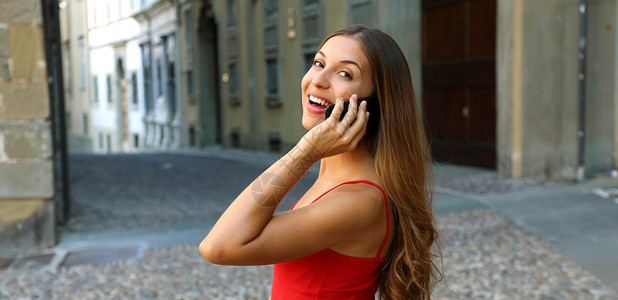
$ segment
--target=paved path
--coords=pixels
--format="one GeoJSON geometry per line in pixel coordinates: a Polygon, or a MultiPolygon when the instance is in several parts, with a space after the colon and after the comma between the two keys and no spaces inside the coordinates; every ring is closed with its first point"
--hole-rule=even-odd
{"type": "MultiPolygon", "coordinates": [[[[103,156],[71,156],[71,164],[74,204],[74,221],[63,229],[61,243],[47,254],[20,257],[3,263],[5,270],[0,272],[0,299],[264,299],[269,293],[272,268],[268,266],[254,267],[224,267],[208,264],[197,254],[197,245],[229,202],[277,157],[272,155],[215,149],[204,151],[103,156]]],[[[596,181],[576,186],[565,184],[500,179],[491,171],[446,165],[435,167],[437,188],[434,204],[442,239],[447,288],[443,283],[438,286],[435,295],[438,299],[617,299],[617,295],[610,287],[618,288],[616,270],[618,203],[591,193],[594,188],[618,185],[615,180],[596,181]]],[[[291,193],[280,209],[286,209],[308,188],[316,174],[315,170],[308,173],[291,193]]]]}

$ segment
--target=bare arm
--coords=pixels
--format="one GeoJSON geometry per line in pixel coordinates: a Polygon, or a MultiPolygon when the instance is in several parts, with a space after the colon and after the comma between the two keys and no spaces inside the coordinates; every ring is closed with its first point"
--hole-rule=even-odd
{"type": "MultiPolygon", "coordinates": [[[[328,217],[329,211],[316,212],[321,208],[317,205],[315,210],[302,210],[284,213],[274,217],[275,209],[287,193],[315,162],[322,158],[354,149],[364,134],[367,120],[366,105],[360,105],[356,121],[350,126],[357,115],[355,95],[351,107],[342,122],[338,120],[342,110],[342,101],[338,100],[332,117],[310,130],[293,149],[265,171],[239,195],[224,213],[200,245],[200,253],[210,262],[222,264],[253,264],[270,263],[279,259],[284,260],[290,257],[290,253],[302,243],[312,244],[303,248],[322,247],[326,244],[316,245],[315,241],[330,242],[321,237],[329,234],[329,226],[334,225],[320,219],[328,217]],[[302,227],[306,223],[323,224],[312,228],[302,227]],[[267,256],[266,252],[274,252],[270,258],[260,259],[267,256]],[[307,222],[311,220],[318,222],[307,222]]],[[[329,213],[337,213],[336,209],[329,213]]]]}

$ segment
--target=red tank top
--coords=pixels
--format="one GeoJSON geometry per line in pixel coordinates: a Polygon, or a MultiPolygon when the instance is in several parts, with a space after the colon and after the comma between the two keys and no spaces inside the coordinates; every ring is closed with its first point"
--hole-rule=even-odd
{"type": "Polygon", "coordinates": [[[377,288],[377,280],[381,265],[384,259],[380,257],[389,235],[390,226],[388,201],[386,194],[382,188],[373,182],[362,180],[345,182],[334,187],[315,199],[312,203],[318,200],[327,193],[344,184],[359,183],[364,183],[372,185],[380,189],[385,198],[387,225],[385,237],[375,258],[363,258],[346,256],[328,249],[295,260],[274,265],[274,271],[271,295],[271,300],[290,299],[315,299],[326,300],[331,299],[335,300],[356,299],[363,300],[374,299],[377,288]]]}

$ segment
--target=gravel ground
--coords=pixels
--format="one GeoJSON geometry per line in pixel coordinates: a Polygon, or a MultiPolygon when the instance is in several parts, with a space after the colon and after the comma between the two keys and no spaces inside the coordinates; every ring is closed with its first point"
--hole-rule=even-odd
{"type": "Polygon", "coordinates": [[[480,173],[453,177],[435,177],[435,183],[436,187],[448,190],[467,193],[482,196],[504,194],[524,189],[537,188],[541,187],[554,186],[561,183],[535,180],[526,178],[520,179],[503,178],[492,171],[488,170],[480,173]]]}
{"type": "MultiPolygon", "coordinates": [[[[83,234],[140,228],[195,221],[215,220],[237,194],[268,166],[263,163],[205,157],[159,153],[134,155],[72,155],[70,161],[73,203],[73,220],[63,231],[83,234]]],[[[618,299],[617,295],[590,274],[559,253],[546,243],[526,232],[493,210],[474,210],[460,213],[440,215],[437,219],[442,241],[445,277],[435,290],[435,299],[618,299]]],[[[11,268],[0,272],[0,299],[266,299],[270,291],[272,266],[244,267],[226,267],[209,264],[197,253],[197,242],[192,245],[145,250],[135,259],[99,264],[83,264],[57,268],[11,268]]],[[[481,170],[467,176],[454,171],[451,175],[435,179],[438,188],[482,196],[515,192],[519,189],[541,187],[541,182],[501,179],[495,173],[481,170]]],[[[298,198],[310,185],[316,174],[308,173],[290,193],[288,199],[298,198]]],[[[281,210],[287,210],[293,201],[288,200],[281,205],[281,210]]]]}
{"type": "MultiPolygon", "coordinates": [[[[444,266],[446,276],[435,292],[435,299],[617,299],[616,295],[591,275],[554,250],[549,245],[525,232],[492,210],[476,210],[437,216],[443,244],[444,266]]],[[[196,245],[185,245],[155,250],[145,251],[139,259],[96,265],[81,265],[53,270],[13,270],[0,273],[0,299],[266,299],[270,289],[272,270],[271,266],[247,267],[227,267],[211,265],[200,258],[196,245]]]]}

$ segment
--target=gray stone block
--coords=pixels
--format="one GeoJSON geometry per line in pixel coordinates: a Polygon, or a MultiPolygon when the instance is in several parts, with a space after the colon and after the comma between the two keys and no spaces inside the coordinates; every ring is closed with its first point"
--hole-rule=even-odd
{"type": "Polygon", "coordinates": [[[8,58],[7,58],[0,56],[0,81],[9,81],[11,76],[10,75],[9,65],[8,58]]]}
{"type": "Polygon", "coordinates": [[[45,119],[49,117],[49,101],[47,89],[47,84],[43,82],[31,83],[14,83],[0,82],[0,120],[20,120],[45,119]]]}
{"type": "Polygon", "coordinates": [[[21,23],[38,24],[42,22],[41,9],[40,5],[40,1],[34,0],[2,0],[0,3],[0,23],[21,23]]]}
{"type": "Polygon", "coordinates": [[[16,163],[0,164],[0,198],[51,198],[53,195],[53,170],[51,161],[44,161],[42,162],[22,162],[16,163]]]}
{"type": "Polygon", "coordinates": [[[8,27],[6,27],[0,26],[0,58],[8,58],[9,56],[9,50],[8,31],[8,27]]]}
{"type": "Polygon", "coordinates": [[[14,200],[0,200],[0,253],[4,256],[39,252],[43,249],[53,247],[55,243],[55,230],[54,207],[53,201],[38,199],[18,199],[14,200]]]}
{"type": "Polygon", "coordinates": [[[45,159],[50,158],[52,154],[51,133],[49,123],[45,122],[37,123],[0,123],[0,143],[4,140],[4,145],[0,144],[0,147],[4,146],[4,155],[0,155],[0,162],[3,157],[10,159],[45,159]]]}

